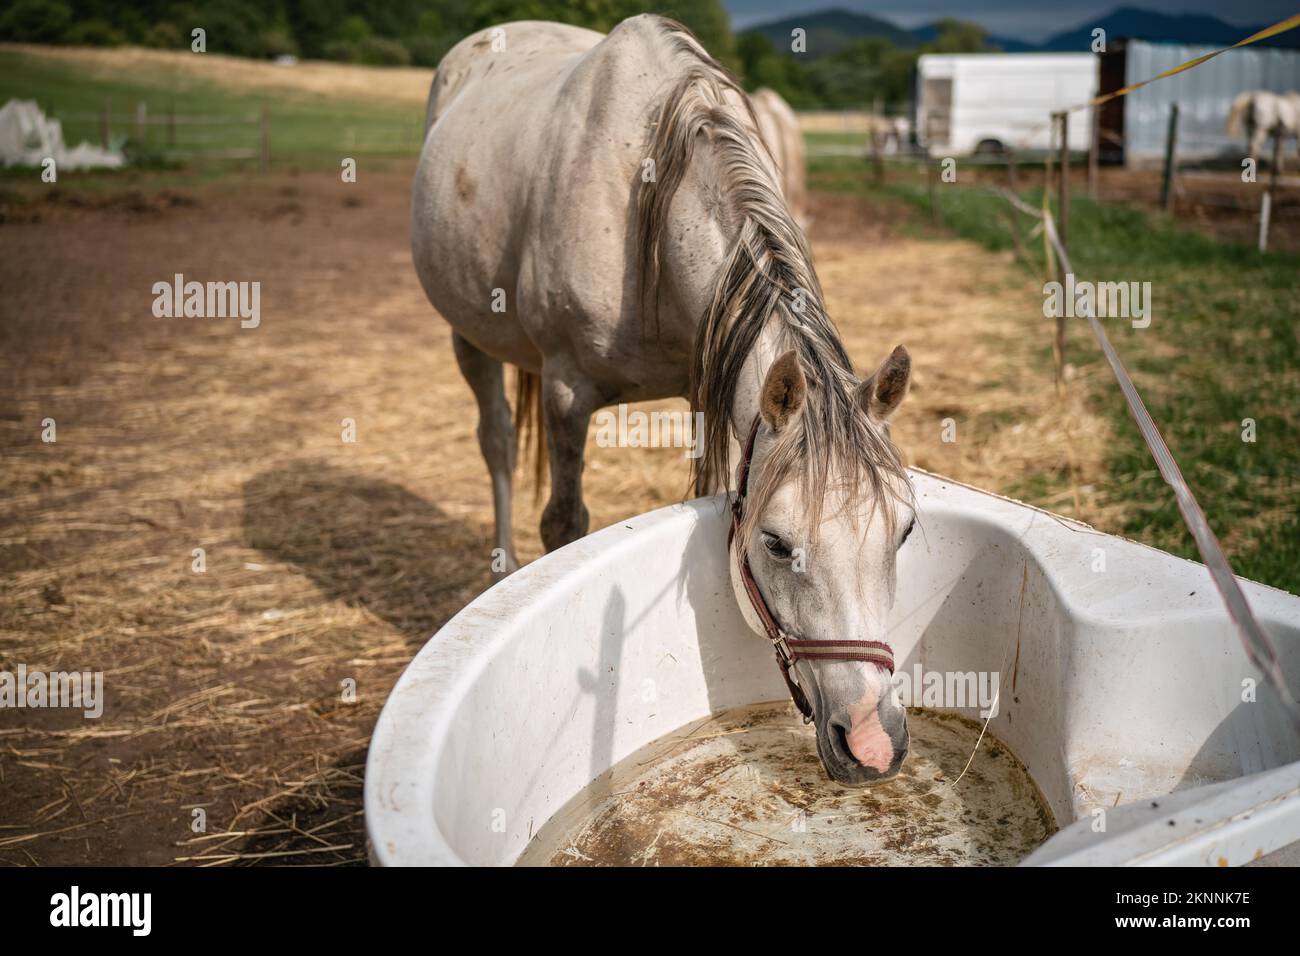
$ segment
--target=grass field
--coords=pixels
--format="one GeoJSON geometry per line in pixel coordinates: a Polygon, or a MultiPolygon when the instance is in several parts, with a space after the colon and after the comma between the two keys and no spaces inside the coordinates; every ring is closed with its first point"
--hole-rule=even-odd
{"type": "MultiPolygon", "coordinates": [[[[259,114],[264,107],[269,111],[271,164],[290,164],[306,168],[338,167],[342,157],[363,155],[404,157],[417,155],[422,138],[424,105],[410,100],[411,78],[402,70],[392,79],[402,96],[375,95],[387,71],[354,69],[364,75],[377,74],[368,87],[360,83],[344,84],[356,97],[327,96],[308,85],[256,86],[240,80],[239,70],[177,70],[127,52],[115,58],[97,58],[85,50],[85,59],[39,54],[16,48],[0,48],[0,102],[15,98],[35,100],[46,113],[62,120],[66,142],[102,142],[102,112],[110,104],[112,141],[124,145],[129,155],[156,167],[183,160],[210,174],[256,163],[260,143],[259,114]],[[141,102],[152,120],[163,120],[172,110],[180,118],[170,143],[166,124],[149,122],[144,138],[137,135],[133,117],[141,102]],[[244,154],[233,162],[223,155],[232,152],[244,154]],[[186,117],[201,118],[203,123],[184,123],[186,117]]],[[[299,68],[250,63],[247,68],[291,73],[299,68]]]]}
{"type": "MultiPolygon", "coordinates": [[[[1152,282],[1153,319],[1149,329],[1133,329],[1127,321],[1109,321],[1106,327],[1239,574],[1300,593],[1300,522],[1297,504],[1300,481],[1300,349],[1297,339],[1297,305],[1300,301],[1300,255],[1279,252],[1260,255],[1252,248],[1218,241],[1181,229],[1162,215],[1073,196],[1070,204],[1069,245],[1079,279],[1152,282]],[[1243,420],[1255,421],[1256,441],[1243,441],[1243,420]]],[[[1100,493],[1102,508],[1088,518],[1098,525],[1187,557],[1197,557],[1168,487],[1163,483],[1108,372],[1089,376],[1090,400],[1113,420],[1113,440],[1107,454],[1108,478],[1100,493]],[[1123,503],[1124,508],[1106,509],[1106,502],[1123,503]]],[[[938,221],[945,227],[992,250],[1012,250],[1005,200],[988,192],[949,185],[937,188],[938,221]]],[[[872,185],[861,161],[826,157],[813,162],[811,185],[878,199],[903,199],[928,211],[928,192],[914,181],[872,185]]],[[[1082,323],[1071,328],[1066,360],[1080,370],[1104,364],[1094,339],[1082,323]]],[[[1026,334],[1050,336],[1039,298],[1024,302],[1026,334]]],[[[1067,477],[1034,475],[1019,492],[1035,500],[1050,492],[1042,482],[1065,482],[1067,477]]],[[[1027,247],[1041,275],[1040,239],[1027,247]]],[[[1041,193],[1026,193],[1033,205],[1041,201],[1041,193]]]]}

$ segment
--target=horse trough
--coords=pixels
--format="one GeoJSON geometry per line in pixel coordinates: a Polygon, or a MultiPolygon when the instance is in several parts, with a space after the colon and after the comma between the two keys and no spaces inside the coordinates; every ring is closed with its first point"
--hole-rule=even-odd
{"type": "MultiPolygon", "coordinates": [[[[828,781],[763,638],[744,622],[728,576],[726,501],[706,498],[648,513],[590,535],[523,568],[469,604],[425,645],[399,680],[376,726],[366,767],[365,804],[372,859],[378,864],[868,864],[1244,864],[1300,839],[1300,735],[1242,649],[1204,567],[1036,509],[914,471],[919,522],[899,555],[897,597],[888,623],[913,743],[899,776],[870,788],[849,788],[828,781]]],[[[1292,684],[1300,682],[1300,598],[1251,582],[1243,587],[1292,684]]]]}

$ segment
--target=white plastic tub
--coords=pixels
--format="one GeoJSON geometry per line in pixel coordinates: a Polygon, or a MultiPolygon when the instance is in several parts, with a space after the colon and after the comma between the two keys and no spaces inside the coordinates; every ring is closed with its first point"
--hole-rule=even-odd
{"type": "MultiPolygon", "coordinates": [[[[1000,672],[1002,692],[989,729],[1024,762],[1062,829],[1025,862],[1241,864],[1300,838],[1300,736],[1245,656],[1204,567],[1014,502],[921,473],[913,473],[922,523],[902,550],[890,633],[900,670],[1000,672]]],[[[717,497],[665,508],[608,528],[533,563],[473,601],[427,643],[398,682],[377,723],[368,756],[364,801],[373,861],[382,864],[513,864],[541,826],[581,788],[644,745],[708,714],[787,696],[766,641],[745,626],[727,577],[726,509],[717,497]]],[[[1249,582],[1244,587],[1259,620],[1277,644],[1291,682],[1300,682],[1300,598],[1249,582]]]]}

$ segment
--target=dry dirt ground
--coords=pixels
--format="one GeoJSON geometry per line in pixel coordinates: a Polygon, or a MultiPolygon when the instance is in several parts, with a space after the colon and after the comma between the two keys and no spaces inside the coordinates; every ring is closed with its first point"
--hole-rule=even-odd
{"type": "MultiPolygon", "coordinates": [[[[489,584],[490,496],[474,433],[476,408],[451,356],[447,330],[431,311],[413,274],[406,241],[409,170],[366,174],[353,186],[323,174],[221,182],[190,192],[42,202],[7,210],[0,228],[0,456],[0,670],[103,671],[106,703],[99,720],[67,710],[0,710],[0,864],[347,864],[365,861],[361,782],[369,733],[391,685],[414,653],[439,626],[489,584]],[[261,327],[242,330],[234,319],[154,318],[152,285],[179,273],[191,278],[262,282],[261,327]],[[55,442],[42,441],[43,419],[55,420],[55,442]],[[356,422],[356,442],[343,441],[343,419],[356,422]]],[[[908,211],[817,195],[813,236],[820,274],[851,354],[868,371],[900,340],[912,349],[918,382],[895,432],[912,463],[994,490],[1012,487],[1027,474],[1068,475],[1073,489],[1046,505],[1087,518],[1106,436],[1104,422],[1082,411],[1089,383],[1076,379],[1063,401],[1051,386],[1050,342],[1036,283],[1008,261],[964,242],[903,239],[894,228],[908,211]],[[957,442],[941,441],[947,418],[955,423],[957,442]]],[[[681,498],[688,478],[681,450],[596,449],[593,430],[585,481],[593,529],[681,498]]],[[[538,556],[538,509],[524,493],[514,517],[522,558],[538,556]]]]}

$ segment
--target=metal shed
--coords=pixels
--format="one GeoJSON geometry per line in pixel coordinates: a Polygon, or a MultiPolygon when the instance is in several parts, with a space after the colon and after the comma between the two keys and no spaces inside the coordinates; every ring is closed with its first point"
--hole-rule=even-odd
{"type": "MultiPolygon", "coordinates": [[[[1242,92],[1261,89],[1277,92],[1300,90],[1300,51],[1263,47],[1249,47],[1230,51],[1188,71],[1164,79],[1101,106],[1101,149],[1103,159],[1139,165],[1162,159],[1171,104],[1179,104],[1178,153],[1180,158],[1200,160],[1241,155],[1245,143],[1226,134],[1225,124],[1233,99],[1242,92]]],[[[1213,52],[1213,47],[1125,39],[1114,43],[1101,57],[1100,92],[1104,93],[1150,78],[1191,59],[1213,52]]]]}

